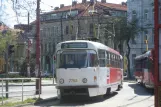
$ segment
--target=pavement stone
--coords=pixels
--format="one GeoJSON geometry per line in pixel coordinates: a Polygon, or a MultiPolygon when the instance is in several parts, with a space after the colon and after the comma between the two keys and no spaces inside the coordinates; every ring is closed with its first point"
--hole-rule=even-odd
{"type": "MultiPolygon", "coordinates": [[[[41,102],[52,99],[52,100],[57,99],[57,94],[54,92],[51,93],[55,93],[54,94],[50,94],[50,92],[45,92],[49,90],[42,90],[42,94],[40,94],[40,99],[42,99],[41,102]]],[[[55,87],[56,83],[53,84],[53,80],[42,80],[42,87],[43,85],[45,89],[46,88],[50,87],[51,90],[49,91],[52,91],[54,88],[54,91],[56,90],[55,87]]],[[[10,102],[14,102],[12,103],[17,102],[21,102],[22,101],[22,97],[13,97],[15,98],[10,98],[6,100],[3,101],[3,104],[10,102]]],[[[39,98],[39,95],[31,95],[27,96],[25,96],[24,95],[23,100],[25,100],[29,98],[39,98]]],[[[35,82],[28,82],[23,84],[26,86],[35,86],[35,82]]],[[[16,86],[21,86],[21,83],[11,83],[10,86],[13,86],[11,85],[16,86]]],[[[0,101],[0,105],[2,105],[2,101],[0,101]]],[[[18,107],[23,105],[17,105],[19,106],[15,106],[18,107]]],[[[0,84],[1,86],[1,82],[0,84]]],[[[38,101],[37,103],[39,103],[38,101]]]]}

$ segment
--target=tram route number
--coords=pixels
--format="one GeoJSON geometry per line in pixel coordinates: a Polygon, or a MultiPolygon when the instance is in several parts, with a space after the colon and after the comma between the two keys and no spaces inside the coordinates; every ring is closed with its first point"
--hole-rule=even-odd
{"type": "Polygon", "coordinates": [[[76,79],[69,79],[69,82],[78,82],[78,80],[76,79]]]}

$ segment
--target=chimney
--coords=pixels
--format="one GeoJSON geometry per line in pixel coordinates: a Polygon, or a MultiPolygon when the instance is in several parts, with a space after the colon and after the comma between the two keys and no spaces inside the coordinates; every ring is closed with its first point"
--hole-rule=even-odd
{"type": "Polygon", "coordinates": [[[60,8],[63,8],[64,6],[64,4],[60,4],[60,8]]]}
{"type": "Polygon", "coordinates": [[[124,6],[127,6],[127,3],[125,2],[120,3],[124,6]]]}
{"type": "Polygon", "coordinates": [[[86,3],[88,1],[86,0],[82,0],[82,3],[86,3]]]}
{"type": "Polygon", "coordinates": [[[72,6],[75,6],[77,3],[77,1],[73,1],[72,4],[72,6]]]}
{"type": "Polygon", "coordinates": [[[58,10],[59,8],[60,7],[55,7],[54,10],[58,10]]]}
{"type": "Polygon", "coordinates": [[[101,3],[106,3],[106,0],[101,0],[101,3]]]}

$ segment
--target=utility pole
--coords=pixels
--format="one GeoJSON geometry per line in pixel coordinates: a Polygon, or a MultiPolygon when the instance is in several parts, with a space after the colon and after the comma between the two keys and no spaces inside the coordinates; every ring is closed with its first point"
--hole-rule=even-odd
{"type": "MultiPolygon", "coordinates": [[[[8,42],[6,42],[6,46],[5,59],[5,66],[6,78],[8,78],[8,46],[9,48],[8,42]]],[[[6,80],[6,92],[8,92],[8,80],[6,80]]],[[[8,98],[8,93],[6,93],[6,98],[8,98]]]]}
{"type": "Polygon", "coordinates": [[[30,29],[29,25],[30,19],[29,21],[30,13],[28,11],[28,33],[30,29]]]}
{"type": "MultiPolygon", "coordinates": [[[[31,43],[29,38],[29,36],[27,41],[28,43],[27,56],[27,73],[28,75],[26,76],[30,77],[30,49],[31,43]]],[[[29,22],[30,13],[28,11],[28,37],[29,35],[30,28],[29,25],[30,20],[29,22]]]]}
{"type": "Polygon", "coordinates": [[[63,41],[63,27],[62,20],[63,14],[62,12],[61,19],[61,41],[63,41]]]}
{"type": "Polygon", "coordinates": [[[36,94],[41,94],[41,81],[40,66],[40,0],[37,0],[37,8],[36,23],[36,65],[35,70],[37,75],[36,75],[39,79],[36,80],[36,94]]]}

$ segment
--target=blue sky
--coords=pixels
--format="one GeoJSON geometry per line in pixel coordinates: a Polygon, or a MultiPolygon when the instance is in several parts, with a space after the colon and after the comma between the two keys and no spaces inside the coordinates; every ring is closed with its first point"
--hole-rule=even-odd
{"type": "MultiPolygon", "coordinates": [[[[10,1],[12,0],[1,0],[3,1],[2,4],[0,0],[0,7],[2,11],[0,11],[0,20],[4,22],[7,25],[12,28],[13,28],[14,24],[22,23],[23,24],[27,24],[27,12],[29,11],[26,11],[31,9],[32,11],[30,19],[30,22],[34,20],[35,20],[35,16],[36,14],[34,10],[36,9],[36,0],[18,0],[16,1],[22,4],[25,4],[20,8],[24,8],[22,10],[18,9],[17,14],[16,16],[15,11],[13,11],[13,2],[10,1]],[[31,6],[26,6],[28,5],[26,1],[31,1],[29,2],[33,5],[31,6]],[[16,17],[17,16],[19,17],[16,17]]],[[[40,6],[42,11],[44,12],[45,11],[51,11],[54,7],[59,6],[61,5],[59,4],[64,4],[66,7],[66,5],[70,5],[74,0],[41,0],[40,6]]],[[[110,3],[114,3],[119,4],[122,2],[126,2],[128,0],[106,0],[106,2],[110,3]]],[[[78,2],[82,2],[82,0],[77,0],[78,2]]],[[[19,6],[16,7],[19,8],[19,6]]],[[[100,1],[102,0],[97,0],[100,1]]],[[[17,0],[13,0],[15,1],[17,0]]],[[[88,1],[90,0],[86,0],[88,1]]]]}

